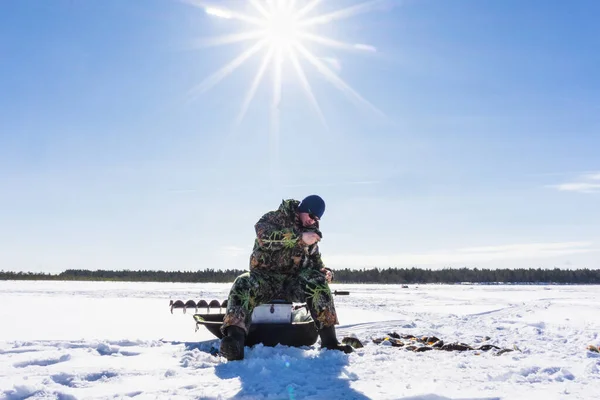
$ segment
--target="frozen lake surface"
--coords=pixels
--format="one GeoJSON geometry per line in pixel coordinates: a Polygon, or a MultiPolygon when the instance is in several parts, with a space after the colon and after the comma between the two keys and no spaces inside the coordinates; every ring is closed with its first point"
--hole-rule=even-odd
{"type": "Polygon", "coordinates": [[[600,354],[587,350],[588,345],[600,345],[600,286],[558,286],[408,285],[332,285],[332,289],[349,290],[351,295],[335,298],[340,320],[338,336],[356,335],[366,346],[349,355],[319,350],[318,346],[299,348],[257,346],[246,350],[245,361],[228,362],[210,354],[211,346],[218,346],[218,340],[203,328],[196,332],[191,312],[169,311],[169,299],[222,300],[226,298],[230,284],[209,284],[100,282],[0,281],[0,399],[106,399],[110,398],[163,399],[409,399],[432,400],[455,399],[600,399],[600,354]],[[462,342],[474,345],[489,344],[517,350],[498,355],[491,351],[440,351],[414,352],[400,348],[375,344],[371,339],[384,336],[391,332],[421,336],[435,336],[447,343],[462,342]]]}

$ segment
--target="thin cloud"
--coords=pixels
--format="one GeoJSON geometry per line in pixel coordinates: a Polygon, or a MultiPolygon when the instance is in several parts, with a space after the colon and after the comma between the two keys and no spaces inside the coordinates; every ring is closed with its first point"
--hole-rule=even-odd
{"type": "Polygon", "coordinates": [[[578,179],[570,182],[566,182],[549,186],[552,188],[561,191],[584,193],[596,193],[600,192],[600,173],[598,172],[582,174],[578,179]]]}
{"type": "Polygon", "coordinates": [[[561,191],[570,191],[582,193],[594,193],[600,191],[600,183],[592,183],[581,182],[577,183],[568,183],[556,185],[552,186],[561,191]]]}
{"type": "Polygon", "coordinates": [[[232,245],[228,246],[224,246],[220,248],[220,253],[226,256],[235,257],[236,257],[248,254],[249,250],[247,248],[243,247],[235,246],[232,245]]]}
{"type": "Polygon", "coordinates": [[[555,243],[532,243],[462,248],[451,251],[442,251],[419,254],[402,253],[386,255],[382,254],[368,255],[362,254],[324,255],[323,258],[327,265],[335,266],[340,268],[365,267],[405,267],[435,265],[446,266],[463,266],[467,264],[497,261],[552,258],[559,256],[580,254],[600,251],[594,247],[592,242],[557,242],[555,243]]]}
{"type": "Polygon", "coordinates": [[[195,193],[200,191],[200,189],[171,189],[173,190],[168,190],[168,193],[178,194],[195,193]]]}
{"type": "MultiPolygon", "coordinates": [[[[362,181],[344,181],[336,182],[314,183],[303,183],[282,185],[282,187],[287,188],[310,187],[333,187],[338,186],[361,185],[373,185],[382,183],[382,181],[376,180],[366,180],[362,181]]],[[[167,193],[178,195],[179,194],[185,195],[186,194],[192,194],[201,192],[206,189],[194,188],[182,188],[178,189],[173,189],[167,190],[167,193]]],[[[215,188],[218,189],[228,189],[232,188],[241,189],[249,188],[252,186],[235,185],[227,186],[223,185],[215,188]]]]}
{"type": "Polygon", "coordinates": [[[376,47],[370,45],[364,44],[355,44],[354,46],[357,50],[361,50],[369,52],[377,52],[377,51],[376,47]]]}
{"type": "Polygon", "coordinates": [[[539,243],[517,244],[494,246],[483,246],[463,248],[456,250],[461,253],[507,253],[514,252],[521,253],[535,251],[543,252],[546,251],[559,251],[567,249],[587,248],[593,244],[590,242],[556,242],[554,243],[539,243]]]}
{"type": "Polygon", "coordinates": [[[291,184],[282,186],[287,188],[294,187],[329,187],[336,186],[359,185],[369,185],[378,184],[382,182],[374,180],[375,181],[358,181],[336,182],[327,183],[295,184],[291,184]]]}
{"type": "Polygon", "coordinates": [[[587,179],[594,180],[600,180],[600,173],[592,173],[587,175],[587,179]]]}

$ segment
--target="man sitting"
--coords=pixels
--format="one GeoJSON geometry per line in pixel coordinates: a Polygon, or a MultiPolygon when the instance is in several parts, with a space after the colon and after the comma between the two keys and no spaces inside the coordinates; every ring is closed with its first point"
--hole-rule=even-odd
{"type": "Polygon", "coordinates": [[[250,257],[250,270],[236,278],[229,293],[227,310],[221,330],[225,336],[221,339],[220,352],[229,360],[241,360],[244,356],[244,345],[251,321],[252,312],[256,306],[277,299],[306,303],[320,335],[322,348],[339,350],[349,353],[353,351],[351,346],[340,344],[337,339],[334,325],[339,324],[329,284],[333,277],[333,272],[324,266],[318,246],[323,234],[319,231],[319,221],[325,210],[325,204],[322,198],[316,195],[311,195],[300,201],[290,199],[282,201],[278,209],[264,214],[255,225],[256,236],[252,253],[250,257]]]}

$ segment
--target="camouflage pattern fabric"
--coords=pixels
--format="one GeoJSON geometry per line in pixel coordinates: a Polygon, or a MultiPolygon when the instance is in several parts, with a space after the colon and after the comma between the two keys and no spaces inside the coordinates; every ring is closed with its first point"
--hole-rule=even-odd
{"type": "Polygon", "coordinates": [[[302,232],[314,232],[322,236],[317,223],[310,227],[304,227],[297,216],[296,212],[300,202],[292,199],[283,201],[278,210],[269,212],[262,216],[255,226],[256,238],[250,260],[250,271],[237,277],[230,291],[227,310],[221,330],[225,333],[227,327],[232,325],[239,326],[247,332],[250,325],[252,312],[256,306],[278,299],[296,302],[306,302],[310,312],[319,330],[339,323],[335,309],[331,292],[325,278],[325,273],[321,271],[324,267],[317,243],[309,246],[301,240],[302,232]]]}
{"type": "Polygon", "coordinates": [[[304,227],[296,214],[300,202],[296,200],[283,200],[278,210],[269,212],[262,216],[255,225],[256,237],[252,253],[250,257],[250,270],[258,269],[285,274],[297,274],[300,269],[309,268],[319,270],[324,267],[317,243],[309,246],[302,241],[302,232],[315,232],[322,238],[318,222],[310,227],[304,227]]]}
{"type": "Polygon", "coordinates": [[[325,327],[332,326],[339,323],[333,302],[332,295],[323,273],[316,270],[307,269],[300,271],[299,276],[293,276],[256,270],[247,272],[237,277],[229,294],[227,310],[221,330],[224,332],[226,328],[231,325],[239,326],[247,332],[251,322],[252,312],[256,306],[266,303],[274,299],[281,299],[289,301],[302,303],[306,302],[310,312],[319,330],[325,327]]]}

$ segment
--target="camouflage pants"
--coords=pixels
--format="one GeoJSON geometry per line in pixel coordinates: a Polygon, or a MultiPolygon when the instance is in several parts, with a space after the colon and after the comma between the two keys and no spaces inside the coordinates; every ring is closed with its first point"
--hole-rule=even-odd
{"type": "Polygon", "coordinates": [[[252,270],[237,277],[229,293],[227,311],[221,329],[224,334],[227,327],[233,325],[241,327],[247,334],[251,321],[252,313],[255,307],[275,299],[279,299],[293,302],[306,303],[318,329],[335,325],[339,323],[333,301],[332,295],[323,273],[317,270],[307,269],[301,271],[296,275],[286,275],[260,270],[252,270]]]}

